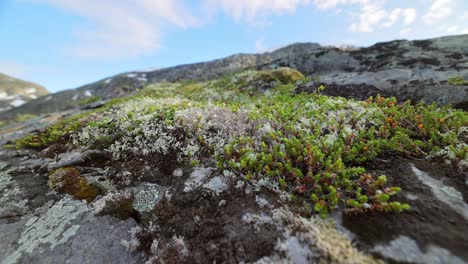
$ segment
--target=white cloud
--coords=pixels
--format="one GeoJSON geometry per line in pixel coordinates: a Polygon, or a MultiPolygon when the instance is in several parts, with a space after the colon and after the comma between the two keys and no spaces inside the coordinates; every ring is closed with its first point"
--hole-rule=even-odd
{"type": "Polygon", "coordinates": [[[450,34],[450,33],[454,33],[457,32],[458,28],[457,26],[449,26],[445,31],[450,34]]]}
{"type": "Polygon", "coordinates": [[[403,9],[398,8],[394,9],[390,12],[386,10],[383,7],[376,5],[371,4],[367,5],[367,4],[363,6],[358,22],[351,24],[350,30],[354,32],[373,32],[376,27],[381,28],[387,28],[391,27],[401,20],[403,20],[404,25],[410,25],[415,21],[416,17],[416,10],[411,8],[403,9]]]}
{"type": "Polygon", "coordinates": [[[403,10],[404,23],[405,25],[409,25],[415,22],[417,14],[417,13],[416,9],[410,8],[408,8],[403,10]]]}
{"type": "Polygon", "coordinates": [[[231,17],[238,22],[243,20],[251,23],[255,21],[256,18],[272,15],[276,15],[293,14],[300,5],[305,5],[309,3],[309,0],[205,0],[206,5],[215,10],[219,9],[231,17]]]}
{"type": "Polygon", "coordinates": [[[362,11],[359,17],[358,21],[350,25],[350,30],[354,32],[373,32],[375,26],[383,22],[388,15],[386,11],[382,9],[380,5],[372,3],[367,3],[362,6],[362,11]]]}
{"type": "Polygon", "coordinates": [[[353,4],[366,4],[371,2],[373,1],[365,0],[314,0],[314,5],[318,8],[324,10],[334,8],[338,6],[338,5],[353,4]]]}
{"type": "Polygon", "coordinates": [[[397,8],[390,10],[385,9],[386,0],[314,0],[313,2],[316,7],[321,10],[325,10],[339,7],[341,5],[356,5],[360,7],[360,14],[354,15],[353,22],[348,28],[353,32],[373,32],[377,28],[387,28],[391,27],[400,21],[401,21],[407,26],[415,22],[417,13],[415,8],[397,8]]]}
{"type": "Polygon", "coordinates": [[[455,0],[433,0],[433,2],[428,12],[424,15],[423,19],[426,24],[434,24],[452,15],[454,8],[455,4],[455,0]]]}
{"type": "Polygon", "coordinates": [[[416,10],[411,8],[404,9],[398,8],[397,8],[390,12],[387,18],[387,21],[382,24],[383,27],[390,27],[392,26],[402,18],[405,25],[409,25],[413,23],[415,21],[416,17],[416,10]]]}
{"type": "Polygon", "coordinates": [[[161,45],[161,32],[164,27],[169,25],[181,28],[186,28],[197,24],[197,20],[187,11],[183,5],[176,0],[140,0],[134,1],[118,0],[28,0],[33,2],[46,3],[58,7],[85,18],[89,20],[89,28],[82,28],[78,30],[77,35],[79,38],[77,45],[71,48],[74,54],[84,57],[108,58],[125,57],[133,57],[152,52],[158,49],[161,45]]]}

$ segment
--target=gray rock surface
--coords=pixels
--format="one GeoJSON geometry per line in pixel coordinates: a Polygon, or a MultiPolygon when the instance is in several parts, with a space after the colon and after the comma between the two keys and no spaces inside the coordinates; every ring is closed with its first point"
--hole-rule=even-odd
{"type": "Polygon", "coordinates": [[[131,72],[117,75],[79,88],[60,92],[31,101],[22,106],[0,114],[0,119],[10,119],[19,114],[30,113],[47,113],[85,106],[79,106],[78,101],[95,96],[103,100],[130,94],[148,84],[160,82],[171,82],[185,80],[207,80],[248,68],[267,69],[286,67],[296,68],[306,75],[320,78],[323,83],[336,85],[342,92],[333,94],[351,95],[360,98],[369,91],[356,89],[356,85],[374,86],[383,93],[397,97],[402,100],[435,102],[439,104],[452,104],[459,108],[468,109],[468,86],[456,86],[447,84],[449,77],[463,77],[468,81],[468,35],[459,35],[426,40],[409,41],[405,40],[398,40],[376,44],[367,48],[343,49],[332,47],[324,47],[314,43],[301,43],[288,46],[269,53],[259,54],[240,54],[212,61],[178,66],[150,71],[131,72]],[[351,86],[352,93],[345,91],[351,86]]]}
{"type": "Polygon", "coordinates": [[[0,232],[2,236],[0,240],[0,263],[120,263],[143,263],[143,253],[134,253],[128,250],[126,245],[132,241],[131,230],[138,224],[131,218],[122,220],[109,216],[96,216],[92,207],[81,201],[75,200],[68,195],[59,196],[49,190],[47,183],[47,176],[36,172],[31,166],[32,162],[24,164],[23,160],[35,160],[39,159],[30,153],[19,153],[15,154],[11,151],[0,151],[1,160],[8,156],[8,163],[0,162],[0,232]]]}

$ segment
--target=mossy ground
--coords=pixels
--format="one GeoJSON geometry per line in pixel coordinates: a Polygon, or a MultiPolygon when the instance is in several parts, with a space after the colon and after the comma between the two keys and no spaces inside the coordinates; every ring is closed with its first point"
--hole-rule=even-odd
{"type": "Polygon", "coordinates": [[[87,182],[86,178],[81,175],[78,169],[71,167],[64,167],[56,170],[50,173],[48,183],[49,187],[63,193],[69,194],[76,198],[80,200],[85,200],[89,202],[93,201],[95,197],[99,194],[99,190],[95,187],[91,185],[87,182]]]}
{"type": "Polygon", "coordinates": [[[448,80],[448,84],[451,85],[463,86],[467,86],[468,84],[468,80],[465,80],[464,77],[456,76],[452,77],[451,76],[448,80]]]}
{"type": "Polygon", "coordinates": [[[362,101],[349,100],[321,95],[319,91],[311,94],[294,94],[295,83],[303,79],[303,75],[295,70],[282,68],[270,71],[246,71],[215,80],[199,83],[188,82],[151,84],[132,97],[115,99],[94,113],[90,112],[72,117],[51,127],[45,131],[28,136],[16,142],[18,147],[44,148],[57,140],[62,140],[76,146],[107,149],[112,152],[114,160],[130,160],[134,158],[149,156],[157,160],[173,159],[182,164],[202,164],[216,166],[220,172],[229,172],[248,182],[265,185],[281,193],[287,193],[290,200],[299,201],[311,211],[326,215],[330,210],[342,206],[349,212],[358,213],[369,211],[400,212],[408,209],[409,205],[394,201],[392,197],[402,189],[395,186],[388,186],[386,176],[366,174],[365,163],[379,156],[395,154],[414,157],[425,157],[432,156],[452,159],[456,164],[468,160],[468,147],[462,132],[468,124],[468,116],[466,112],[448,107],[441,108],[434,105],[401,103],[392,98],[377,97],[362,101]]]}

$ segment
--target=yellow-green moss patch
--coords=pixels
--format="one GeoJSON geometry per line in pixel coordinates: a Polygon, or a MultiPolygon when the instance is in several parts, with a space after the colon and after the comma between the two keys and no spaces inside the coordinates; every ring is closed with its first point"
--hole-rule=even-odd
{"type": "Polygon", "coordinates": [[[83,199],[89,202],[93,201],[95,197],[99,194],[99,190],[95,186],[91,185],[87,182],[86,178],[81,175],[78,169],[71,167],[64,167],[56,170],[50,173],[48,183],[49,187],[56,190],[61,193],[65,193],[69,194],[78,199],[83,200],[83,199]]]}

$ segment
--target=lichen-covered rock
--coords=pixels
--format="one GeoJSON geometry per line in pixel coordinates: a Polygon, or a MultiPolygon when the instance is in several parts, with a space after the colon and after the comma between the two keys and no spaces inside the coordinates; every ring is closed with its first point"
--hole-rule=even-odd
{"type": "Polygon", "coordinates": [[[133,193],[134,200],[133,198],[133,208],[137,211],[141,213],[145,213],[151,211],[154,207],[161,199],[165,191],[164,187],[156,184],[146,183],[142,183],[137,186],[130,191],[133,193]]]}
{"type": "Polygon", "coordinates": [[[48,167],[49,170],[60,169],[58,168],[68,167],[83,163],[84,162],[92,158],[101,157],[106,155],[102,151],[94,150],[84,150],[82,151],[77,151],[69,153],[65,153],[58,155],[58,161],[50,163],[48,167]]]}
{"type": "Polygon", "coordinates": [[[50,173],[48,183],[50,188],[56,190],[60,192],[69,194],[78,199],[83,199],[89,202],[93,201],[95,197],[99,194],[99,190],[93,186],[88,183],[85,177],[81,176],[79,170],[73,167],[64,167],[56,170],[50,173]]]}
{"type": "Polygon", "coordinates": [[[7,163],[1,162],[0,163],[0,219],[5,218],[19,216],[23,215],[27,211],[27,207],[26,205],[28,201],[21,195],[23,191],[21,187],[14,181],[12,176],[10,175],[13,169],[4,170],[8,165],[7,163]]]}
{"type": "Polygon", "coordinates": [[[6,223],[0,222],[0,229],[2,236],[0,243],[0,258],[2,262],[7,264],[20,263],[103,263],[107,262],[118,263],[142,263],[144,259],[141,254],[136,254],[128,251],[121,242],[131,238],[130,230],[137,225],[133,220],[122,221],[109,216],[95,217],[88,206],[79,201],[67,197],[55,203],[46,205],[34,215],[27,215],[25,219],[12,223],[6,223]]]}

